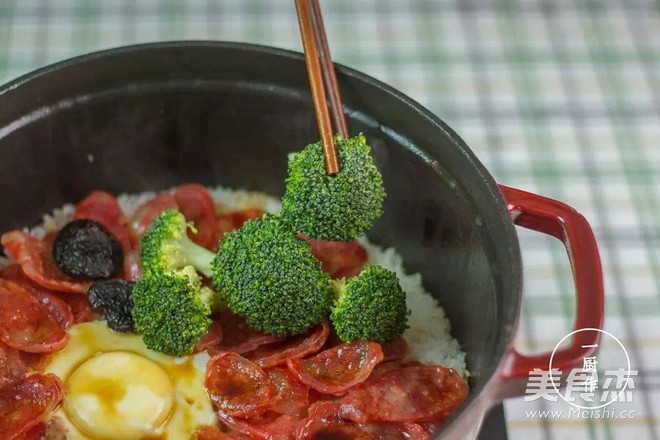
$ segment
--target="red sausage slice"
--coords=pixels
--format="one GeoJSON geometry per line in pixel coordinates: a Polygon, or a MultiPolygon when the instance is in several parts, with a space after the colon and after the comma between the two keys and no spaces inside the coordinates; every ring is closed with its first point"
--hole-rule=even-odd
{"type": "Polygon", "coordinates": [[[147,231],[151,224],[163,210],[169,209],[178,210],[179,206],[173,195],[165,193],[157,196],[139,207],[129,219],[129,232],[133,245],[137,248],[143,234],[147,231]]]}
{"type": "Polygon", "coordinates": [[[25,275],[19,265],[15,264],[7,267],[0,271],[0,277],[18,284],[26,289],[49,313],[57,321],[66,329],[70,328],[74,323],[74,316],[70,306],[53,292],[38,285],[25,275]]]}
{"type": "Polygon", "coordinates": [[[376,342],[358,341],[351,344],[343,344],[324,351],[311,358],[290,360],[288,362],[289,369],[305,384],[316,390],[327,394],[340,395],[345,393],[354,386],[365,381],[375,367],[383,358],[383,352],[380,345],[376,342]]]}
{"type": "Polygon", "coordinates": [[[233,431],[247,436],[251,439],[268,440],[295,440],[296,429],[300,422],[299,418],[288,414],[282,415],[273,412],[269,412],[260,417],[244,420],[224,414],[221,411],[217,413],[219,419],[229,427],[233,431]]]}
{"type": "Polygon", "coordinates": [[[194,440],[231,440],[232,437],[222,432],[219,428],[211,426],[201,426],[195,433],[194,440]]]}
{"type": "Polygon", "coordinates": [[[21,351],[19,353],[21,361],[27,367],[28,371],[32,371],[43,372],[46,368],[50,362],[51,358],[50,353],[32,353],[21,351]]]}
{"type": "Polygon", "coordinates": [[[334,422],[329,422],[314,420],[310,420],[299,429],[296,438],[300,440],[313,440],[322,439],[345,440],[375,440],[378,439],[371,434],[350,423],[334,422]]]}
{"type": "Polygon", "coordinates": [[[223,335],[222,342],[218,345],[208,348],[209,354],[213,355],[220,352],[233,352],[239,354],[244,354],[254,350],[263,345],[284,340],[284,337],[278,337],[257,332],[251,329],[243,317],[235,314],[229,310],[225,310],[219,313],[218,320],[222,326],[223,330],[223,335]]]}
{"type": "Polygon", "coordinates": [[[286,338],[284,341],[277,343],[263,346],[252,352],[247,354],[246,357],[252,360],[258,365],[263,368],[268,368],[279,365],[283,365],[290,359],[299,359],[311,354],[317,353],[323,346],[329,337],[331,327],[329,321],[325,320],[305,334],[286,338]]]}
{"type": "Polygon", "coordinates": [[[142,278],[143,274],[143,269],[141,263],[140,257],[140,253],[139,249],[133,249],[129,251],[124,253],[123,268],[123,278],[128,281],[137,281],[142,278]]]}
{"type": "Polygon", "coordinates": [[[369,423],[367,424],[359,424],[358,426],[363,430],[373,435],[377,440],[425,440],[430,439],[429,433],[421,426],[414,423],[369,423]]]}
{"type": "Polygon", "coordinates": [[[121,245],[124,253],[130,251],[132,247],[128,231],[128,219],[124,214],[115,197],[107,192],[97,190],[92,192],[80,202],[79,202],[73,215],[73,219],[91,219],[105,226],[118,241],[121,245]]]}
{"type": "Polygon", "coordinates": [[[14,437],[14,440],[45,440],[51,438],[46,436],[47,433],[46,428],[47,428],[46,423],[42,422],[34,426],[27,431],[17,437],[14,437]]]}
{"type": "Polygon", "coordinates": [[[362,423],[369,421],[410,422],[424,422],[444,420],[464,401],[468,393],[468,387],[455,370],[439,366],[409,365],[386,373],[349,392],[341,401],[340,417],[362,423]]]}
{"type": "Polygon", "coordinates": [[[372,372],[367,380],[370,381],[376,378],[381,376],[386,373],[401,368],[401,362],[397,361],[383,361],[377,365],[372,372]]]}
{"type": "Polygon", "coordinates": [[[308,419],[312,419],[320,421],[324,421],[329,422],[334,421],[336,422],[341,421],[339,414],[340,407],[338,403],[334,401],[330,400],[323,400],[313,403],[308,409],[308,419]]]}
{"type": "Polygon", "coordinates": [[[67,440],[69,430],[62,418],[55,416],[50,416],[46,422],[41,422],[33,427],[23,434],[18,436],[15,440],[67,440]]]}
{"type": "Polygon", "coordinates": [[[173,195],[182,212],[187,220],[193,222],[197,230],[196,234],[191,231],[188,231],[189,238],[201,246],[211,249],[215,248],[218,240],[217,231],[217,225],[218,219],[215,208],[215,204],[211,195],[205,187],[199,184],[192,183],[190,184],[184,184],[176,187],[173,195]]]}
{"type": "Polygon", "coordinates": [[[67,339],[66,333],[62,327],[28,291],[16,283],[0,279],[0,340],[11,347],[24,351],[35,353],[51,352],[61,349],[66,345],[67,339]]]}
{"type": "Polygon", "coordinates": [[[246,208],[248,209],[239,210],[224,214],[218,215],[217,228],[218,239],[222,239],[225,233],[241,228],[246,221],[253,218],[261,218],[266,211],[256,208],[246,208]]]}
{"type": "Polygon", "coordinates": [[[37,284],[46,288],[58,291],[78,293],[86,293],[89,288],[90,282],[76,282],[58,269],[52,254],[52,241],[47,239],[41,241],[22,231],[15,230],[3,234],[0,240],[5,249],[6,253],[20,265],[24,273],[37,284]]]}
{"type": "Polygon", "coordinates": [[[98,316],[92,309],[88,301],[87,296],[77,295],[70,295],[59,293],[57,293],[58,297],[68,305],[72,311],[75,323],[88,322],[97,318],[98,316]]]}
{"type": "Polygon", "coordinates": [[[275,390],[275,398],[270,410],[282,414],[288,414],[299,415],[306,410],[309,405],[309,388],[303,384],[285,367],[275,367],[266,371],[275,390]]]}
{"type": "Polygon", "coordinates": [[[27,368],[21,358],[18,350],[5,344],[0,341],[0,390],[21,380],[27,373],[27,368]]]}
{"type": "Polygon", "coordinates": [[[343,242],[320,240],[315,240],[307,239],[312,245],[312,253],[321,261],[324,271],[328,273],[334,279],[354,276],[360,273],[367,261],[368,256],[365,248],[356,241],[348,242],[343,242]]]}
{"type": "Polygon", "coordinates": [[[40,424],[60,403],[64,396],[64,387],[60,379],[51,374],[44,375],[40,374],[34,374],[0,393],[0,438],[7,440],[15,439],[28,432],[34,427],[40,424]]]}
{"type": "Polygon", "coordinates": [[[272,404],[274,397],[274,389],[266,373],[254,363],[234,353],[220,353],[209,360],[206,371],[205,384],[210,398],[215,408],[231,416],[246,417],[256,416],[262,413],[272,404]]]}
{"type": "Polygon", "coordinates": [[[221,343],[223,337],[223,333],[222,328],[219,322],[213,321],[210,325],[208,329],[206,334],[202,336],[195,346],[194,351],[196,353],[204,351],[210,347],[216,346],[221,343]]]}
{"type": "Polygon", "coordinates": [[[408,345],[406,341],[403,337],[398,337],[393,339],[382,344],[382,347],[384,355],[383,362],[390,361],[398,361],[403,359],[407,355],[408,351],[408,345]]]}

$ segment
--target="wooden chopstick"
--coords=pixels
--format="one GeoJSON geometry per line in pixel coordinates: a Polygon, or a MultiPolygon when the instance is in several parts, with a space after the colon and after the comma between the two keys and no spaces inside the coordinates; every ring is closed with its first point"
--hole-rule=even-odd
{"type": "Polygon", "coordinates": [[[325,92],[317,42],[314,30],[315,28],[308,0],[295,0],[299,24],[304,48],[306,64],[312,95],[316,117],[324,153],[327,174],[334,175],[339,172],[339,166],[333,136],[328,104],[325,92]]]}
{"type": "Polygon", "coordinates": [[[335,128],[341,137],[345,139],[349,137],[348,128],[343,110],[343,106],[340,93],[339,88],[326,34],[320,5],[318,0],[310,0],[313,17],[313,28],[319,50],[321,69],[323,75],[324,83],[329,101],[330,116],[334,123],[335,128]]]}

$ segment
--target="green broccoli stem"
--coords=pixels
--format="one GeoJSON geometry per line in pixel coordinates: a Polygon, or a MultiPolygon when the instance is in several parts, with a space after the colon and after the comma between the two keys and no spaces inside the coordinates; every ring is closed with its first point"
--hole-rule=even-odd
{"type": "Polygon", "coordinates": [[[180,240],[180,248],[182,254],[189,264],[191,264],[198,271],[210,279],[213,275],[212,266],[212,261],[215,256],[213,252],[195,243],[186,236],[180,240]]]}
{"type": "Polygon", "coordinates": [[[334,295],[334,298],[335,302],[339,300],[345,291],[346,285],[346,279],[344,278],[341,278],[337,279],[331,279],[329,283],[332,291],[334,295]]]}

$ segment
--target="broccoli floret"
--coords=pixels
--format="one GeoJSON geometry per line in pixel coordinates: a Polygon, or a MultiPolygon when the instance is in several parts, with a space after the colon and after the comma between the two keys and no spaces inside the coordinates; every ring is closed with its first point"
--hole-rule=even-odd
{"type": "Polygon", "coordinates": [[[340,339],[345,342],[351,342],[357,340],[368,340],[382,343],[399,336],[406,330],[409,311],[406,305],[406,294],[402,289],[395,273],[379,266],[370,265],[365,267],[358,276],[347,280],[339,279],[331,283],[337,295],[330,318],[340,339]]]}
{"type": "Polygon", "coordinates": [[[141,260],[146,274],[152,272],[158,274],[177,270],[190,265],[209,278],[212,274],[211,265],[214,253],[195,243],[188,237],[186,230],[190,229],[196,232],[193,225],[187,222],[183,214],[175,210],[165,210],[153,221],[150,227],[141,240],[141,260]]]}
{"type": "Polygon", "coordinates": [[[179,356],[192,353],[194,346],[205,333],[211,323],[210,315],[216,301],[216,294],[211,289],[202,286],[201,278],[192,266],[187,266],[180,270],[157,274],[149,271],[135,284],[131,298],[133,305],[131,313],[137,332],[142,335],[145,345],[150,349],[175,356],[179,356]]]}
{"type": "Polygon", "coordinates": [[[296,236],[286,223],[278,217],[267,214],[262,218],[247,221],[241,229],[226,234],[219,252],[213,262],[214,280],[229,308],[246,319],[251,327],[262,332],[280,336],[301,334],[328,316],[333,296],[329,284],[329,276],[322,270],[321,263],[311,254],[311,245],[296,236]]]}
{"type": "Polygon", "coordinates": [[[310,144],[301,151],[291,156],[289,161],[285,195],[282,200],[282,216],[297,232],[301,232],[314,239],[349,241],[363,235],[382,214],[385,194],[381,175],[373,163],[370,153],[371,148],[366,143],[366,139],[362,134],[346,140],[336,137],[336,147],[341,171],[335,176],[327,176],[321,143],[310,144]]]}

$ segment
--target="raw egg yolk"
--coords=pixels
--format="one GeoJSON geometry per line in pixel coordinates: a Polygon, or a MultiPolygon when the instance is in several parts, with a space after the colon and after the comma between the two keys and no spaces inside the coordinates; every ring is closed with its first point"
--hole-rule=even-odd
{"type": "Polygon", "coordinates": [[[103,353],[89,359],[80,365],[67,379],[67,396],[64,402],[64,409],[70,419],[86,434],[97,439],[134,439],[159,434],[172,413],[174,401],[174,388],[168,374],[156,363],[135,353],[117,351],[103,353]]]}

